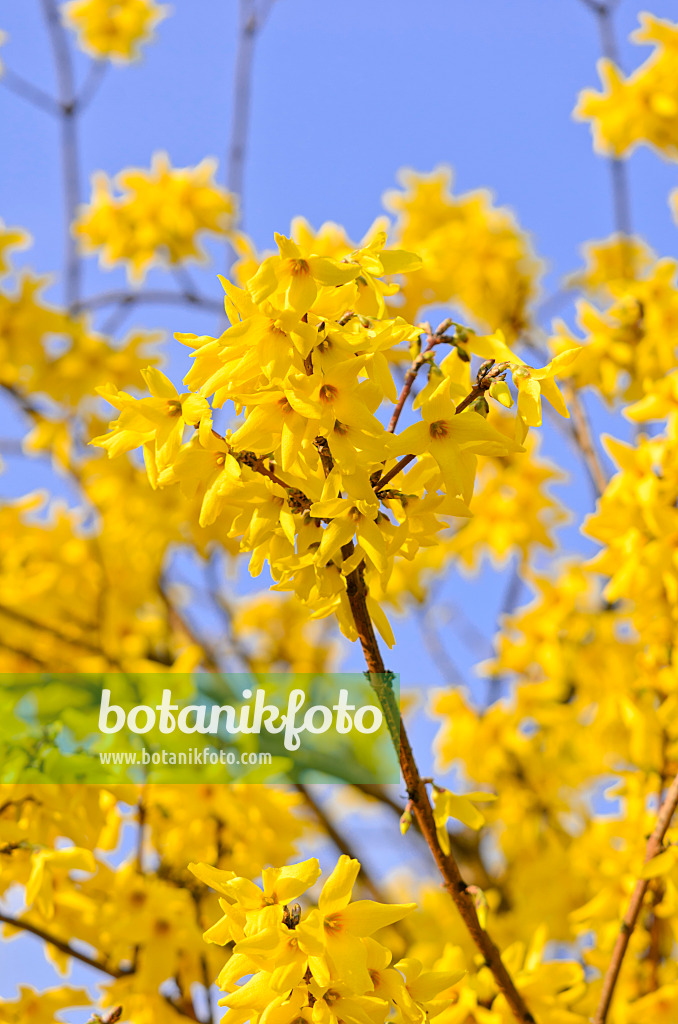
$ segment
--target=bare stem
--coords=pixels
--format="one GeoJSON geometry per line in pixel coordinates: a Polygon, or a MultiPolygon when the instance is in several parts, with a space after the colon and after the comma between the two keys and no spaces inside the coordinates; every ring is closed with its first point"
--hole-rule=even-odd
{"type": "Polygon", "coordinates": [[[60,114],[59,104],[47,93],[8,68],[4,68],[0,78],[0,82],[5,88],[29,102],[34,106],[56,117],[60,114]]]}
{"type": "Polygon", "coordinates": [[[210,312],[223,313],[223,303],[209,298],[195,292],[181,292],[173,290],[155,289],[149,289],[142,292],[110,291],[102,293],[74,302],[74,310],[95,310],[111,306],[129,308],[137,304],[152,304],[187,305],[200,307],[210,312]]]}
{"type": "MultiPolygon", "coordinates": [[[[253,62],[256,38],[267,18],[274,0],[261,0],[258,5],[255,0],[239,0],[239,20],[238,41],[234,74],[231,131],[227,154],[227,164],[226,183],[228,189],[237,195],[240,206],[240,224],[243,225],[243,213],[244,171],[247,149],[250,117],[253,62]]],[[[232,266],[232,251],[229,245],[229,259],[227,273],[232,266]]]]}
{"type": "Polygon", "coordinates": [[[576,388],[568,381],[564,383],[567,403],[571,413],[570,429],[572,436],[580,451],[596,497],[600,497],[607,487],[607,475],[604,469],[594,442],[590,424],[582,399],[576,388]]]}
{"type": "Polygon", "coordinates": [[[404,382],[390,421],[387,429],[389,433],[394,433],[400,416],[406,403],[417,375],[420,369],[427,360],[427,356],[440,339],[433,334],[429,334],[426,346],[413,361],[405,376],[404,382]]]}
{"type": "Polygon", "coordinates": [[[107,61],[96,59],[92,61],[86,78],[77,97],[75,105],[78,113],[82,113],[87,107],[96,94],[105,76],[109,66],[107,61]]]}
{"type": "MultiPolygon", "coordinates": [[[[592,1024],[605,1024],[628,945],[638,919],[644,899],[651,880],[642,878],[636,883],[620,928],[607,971],[604,978],[599,1004],[592,1024]]],[[[659,811],[655,827],[647,843],[644,863],[648,862],[660,853],[665,835],[678,805],[678,774],[673,780],[659,811]]]]}
{"type": "Polygon", "coordinates": [[[89,956],[75,949],[68,943],[51,934],[39,927],[31,924],[25,920],[19,919],[0,913],[0,921],[12,927],[36,936],[68,956],[80,961],[88,966],[114,978],[120,978],[132,973],[131,970],[113,966],[103,961],[89,956]]]}
{"type": "MultiPolygon", "coordinates": [[[[323,807],[316,799],[313,793],[313,787],[302,783],[296,783],[295,787],[317,819],[323,830],[340,853],[360,861],[348,840],[339,831],[326,813],[323,807]]],[[[371,877],[361,862],[360,879],[376,901],[383,902],[389,902],[378,886],[371,877]]]]}
{"type": "Polygon", "coordinates": [[[57,74],[61,131],[61,149],[66,239],[65,264],[65,286],[66,302],[70,310],[75,306],[80,292],[81,268],[76,239],[72,233],[71,227],[76,216],[80,197],[80,177],[77,126],[78,107],[76,99],[73,68],[69,44],[61,20],[56,0],[42,0],[42,6],[49,33],[57,74]]]}
{"type": "Polygon", "coordinates": [[[399,461],[394,467],[378,480],[375,486],[375,490],[383,490],[384,487],[408,465],[417,457],[413,454],[409,454],[400,459],[399,461]]]}
{"type": "MultiPolygon", "coordinates": [[[[612,156],[609,161],[614,212],[615,231],[623,235],[632,235],[630,206],[630,195],[627,166],[625,160],[612,156]]],[[[619,0],[608,0],[604,3],[597,0],[581,0],[596,16],[603,55],[619,67],[620,63],[614,24],[614,14],[619,0]]]]}

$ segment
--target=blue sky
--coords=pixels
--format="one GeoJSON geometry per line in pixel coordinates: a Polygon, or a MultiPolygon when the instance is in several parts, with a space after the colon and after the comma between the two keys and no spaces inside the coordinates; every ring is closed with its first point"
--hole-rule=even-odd
{"type": "MultiPolygon", "coordinates": [[[[315,225],[328,218],[342,223],[358,239],[381,211],[381,194],[394,185],[401,166],[427,171],[442,162],[454,166],[456,190],[491,187],[499,203],[510,206],[547,263],[546,294],[556,287],[558,276],[577,268],[581,242],[608,235],[613,229],[608,166],[593,154],[588,128],[570,118],[578,90],[597,83],[598,34],[594,18],[579,0],[334,0],[277,0],[256,51],[250,142],[245,178],[245,224],[259,247],[271,245],[273,231],[286,231],[293,216],[303,214],[315,225]]],[[[178,0],[139,64],[110,71],[81,125],[83,180],[98,168],[113,173],[129,165],[147,166],[155,150],[166,149],[175,165],[195,164],[207,155],[219,158],[221,180],[229,137],[237,13],[235,0],[178,0]]],[[[35,247],[21,259],[41,272],[57,274],[50,296],[59,299],[63,225],[57,128],[48,117],[0,88],[0,120],[4,142],[0,189],[0,218],[30,230],[35,247]]],[[[678,184],[676,167],[643,150],[629,162],[633,226],[661,255],[678,256],[678,230],[667,213],[667,194],[678,184]]],[[[1,55],[7,65],[46,90],[54,90],[53,66],[38,0],[16,1],[0,6],[0,28],[10,33],[1,55]]],[[[453,576],[441,596],[462,603],[481,631],[490,636],[508,576],[487,569],[471,587],[453,576]]],[[[424,650],[416,622],[398,623],[397,660],[405,685],[439,684],[442,679],[424,650]]],[[[544,449],[571,473],[571,481],[558,493],[580,513],[591,506],[583,471],[546,420],[544,449]]],[[[144,307],[131,323],[175,331],[213,332],[214,319],[191,310],[144,307]]],[[[617,20],[622,62],[630,70],[649,52],[625,42],[640,7],[633,1],[621,0],[617,20]]],[[[23,939],[0,951],[0,994],[37,947],[23,939]]],[[[86,264],[85,293],[125,286],[121,272],[103,274],[91,258],[86,264]]],[[[0,481],[0,494],[17,494],[36,486],[35,475],[12,464],[0,481]]],[[[192,271],[203,292],[218,298],[220,291],[214,267],[192,271]]],[[[3,436],[18,435],[22,429],[5,404],[0,409],[3,436]]],[[[595,426],[624,435],[626,427],[596,409],[595,426]]],[[[172,343],[171,372],[178,379],[188,364],[183,351],[172,343]]],[[[455,658],[469,674],[473,653],[455,638],[455,658]]],[[[675,0],[653,0],[652,13],[675,18],[675,0]]],[[[562,532],[570,548],[582,547],[575,526],[562,532]]],[[[421,722],[417,729],[418,746],[430,739],[431,726],[421,722]]],[[[172,286],[164,274],[152,272],[149,285],[172,286]]],[[[350,652],[346,667],[361,668],[358,651],[350,652]]],[[[77,59],[81,79],[88,61],[77,59]]]]}

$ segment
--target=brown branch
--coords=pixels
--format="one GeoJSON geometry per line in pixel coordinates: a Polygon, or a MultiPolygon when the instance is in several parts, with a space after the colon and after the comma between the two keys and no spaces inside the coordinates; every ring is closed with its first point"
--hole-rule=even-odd
{"type": "Polygon", "coordinates": [[[475,905],[452,854],[445,854],[439,844],[426,784],[420,775],[404,724],[400,718],[398,706],[383,661],[366,604],[367,593],[363,575],[363,567],[359,566],[347,576],[347,593],[352,614],[374,690],[380,702],[395,747],[399,754],[400,764],[408,794],[413,806],[416,819],[444,881],[444,885],[455,904],[470,935],[483,957],[516,1020],[525,1024],[534,1024],[535,1019],[517,989],[502,960],[500,952],[479,921],[475,905]]]}
{"type": "Polygon", "coordinates": [[[115,1007],[106,1014],[102,1014],[94,1012],[86,1023],[87,1024],[116,1024],[121,1019],[123,1011],[122,1005],[120,1005],[115,1007]]]}
{"type": "Polygon", "coordinates": [[[82,113],[93,99],[101,84],[109,68],[109,62],[103,59],[93,59],[90,65],[89,71],[82,87],[75,101],[75,107],[78,113],[82,113]]]}
{"type": "Polygon", "coordinates": [[[69,943],[26,921],[12,917],[0,912],[0,921],[14,928],[31,934],[54,947],[61,952],[113,978],[121,978],[131,974],[132,970],[110,965],[103,961],[89,956],[73,948],[69,943]]]}
{"type": "Polygon", "coordinates": [[[146,819],[147,818],[146,807],[142,793],[137,804],[137,825],[138,829],[137,833],[136,854],[136,869],[139,874],[144,874],[144,846],[146,819]]]}
{"type": "MultiPolygon", "coordinates": [[[[473,898],[462,878],[458,865],[452,853],[444,854],[439,842],[425,780],[421,778],[392,687],[391,674],[386,671],[367,606],[367,591],[364,579],[364,561],[346,576],[347,597],[373,688],[381,705],[393,744],[398,756],[409,799],[412,803],[417,824],[426,841],[443,878],[445,887],[455,904],[470,935],[483,957],[516,1020],[524,1024],[535,1024],[535,1020],[517,989],[502,960],[500,952],[480,923],[473,898]]],[[[484,390],[502,371],[502,366],[493,366],[494,360],[481,365],[475,387],[484,390]]],[[[343,559],[351,558],[355,546],[351,541],[341,549],[343,559]]],[[[332,470],[331,453],[323,465],[326,475],[332,470]]]]}
{"type": "MultiPolygon", "coordinates": [[[[450,844],[456,859],[464,862],[475,875],[477,883],[484,889],[494,888],[501,892],[501,884],[489,874],[480,856],[478,838],[475,834],[469,839],[461,833],[449,832],[450,844]]],[[[376,800],[391,812],[399,820],[405,808],[405,804],[391,797],[384,787],[376,784],[362,783],[351,783],[352,788],[376,800]]],[[[423,839],[419,826],[415,819],[412,827],[415,834],[423,839]]],[[[502,898],[506,903],[506,897],[502,893],[502,898]]]]}
{"type": "Polygon", "coordinates": [[[388,433],[394,433],[400,416],[406,403],[417,375],[422,366],[428,361],[428,355],[436,344],[440,342],[440,337],[433,334],[429,333],[426,347],[421,351],[413,361],[404,378],[404,382],[387,429],[388,433]]]}
{"type": "Polygon", "coordinates": [[[604,469],[594,442],[590,425],[586,411],[580,396],[570,380],[563,382],[563,388],[571,415],[570,426],[570,432],[579,449],[596,496],[600,497],[607,487],[607,475],[604,469]]]}
{"type": "Polygon", "coordinates": [[[53,670],[53,661],[48,662],[38,657],[26,649],[7,643],[3,638],[0,642],[0,649],[8,652],[18,657],[23,658],[34,664],[40,668],[46,670],[53,670]]]}
{"type": "MultiPolygon", "coordinates": [[[[646,893],[650,883],[650,879],[639,878],[636,884],[623,919],[608,968],[604,978],[599,1004],[592,1024],[605,1024],[628,945],[638,919],[646,893]]],[[[645,865],[661,852],[664,838],[678,805],[678,774],[673,780],[659,811],[655,827],[647,843],[644,861],[645,865]]]]}
{"type": "Polygon", "coordinates": [[[417,457],[412,454],[408,454],[398,461],[398,463],[389,471],[375,482],[374,487],[375,491],[380,491],[396,476],[417,457]]]}

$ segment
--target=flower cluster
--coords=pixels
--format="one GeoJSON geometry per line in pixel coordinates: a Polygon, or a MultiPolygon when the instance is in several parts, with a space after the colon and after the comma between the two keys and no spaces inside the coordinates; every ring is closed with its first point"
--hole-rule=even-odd
{"type": "Polygon", "coordinates": [[[605,91],[584,90],[580,95],[574,116],[592,123],[595,146],[599,152],[622,156],[641,143],[651,145],[670,158],[678,159],[678,24],[657,18],[650,14],[640,14],[641,27],[630,36],[634,42],[653,44],[653,54],[627,79],[612,62],[605,59],[600,61],[599,70],[605,91]]]}
{"type": "Polygon", "coordinates": [[[510,211],[494,206],[488,191],[477,191],[456,196],[451,193],[451,170],[440,168],[427,175],[409,171],[400,173],[404,189],[387,192],[386,206],[397,215],[395,230],[398,243],[422,255],[422,271],[404,284],[401,298],[403,315],[413,318],[426,306],[452,303],[484,330],[501,329],[511,341],[520,335],[530,323],[529,305],[535,299],[541,266],[533,254],[529,239],[519,228],[510,211]]]}
{"type": "MultiPolygon", "coordinates": [[[[107,434],[93,440],[113,456],[143,446],[149,478],[155,487],[179,483],[187,499],[201,502],[200,522],[205,528],[216,522],[252,556],[250,570],[256,574],[267,558],[278,589],[293,591],[319,618],[336,612],[345,635],[357,638],[347,595],[347,578],[356,570],[385,587],[398,556],[411,559],[447,525],[443,517],[468,517],[478,456],[502,456],[518,451],[529,427],[541,424],[541,396],[568,415],[553,376],[577,354],[574,348],[536,371],[513,354],[500,334],[486,339],[462,332],[469,350],[487,359],[471,384],[468,354],[454,336],[430,335],[430,348],[448,342],[452,350],[439,367],[429,360],[429,379],[413,406],[422,417],[397,434],[397,417],[387,428],[375,414],[385,400],[396,403],[397,395],[388,354],[405,342],[421,365],[421,332],[400,317],[388,317],[385,294],[394,290],[383,278],[417,269],[419,258],[401,250],[385,249],[386,235],[378,232],[369,244],[340,260],[304,250],[288,238],[277,236],[278,252],[262,261],[243,289],[224,281],[230,327],[218,338],[180,336],[195,352],[182,394],[158,370],[145,371],[151,397],[138,400],[110,385],[100,392],[121,413],[107,434]],[[487,423],[485,392],[505,406],[514,402],[503,378],[510,369],[518,390],[516,439],[487,423]],[[214,430],[213,413],[230,402],[245,419],[223,435],[214,430]],[[469,408],[476,395],[482,404],[469,408]]],[[[381,605],[368,596],[369,611],[386,642],[394,641],[381,605]]]]}
{"type": "MultiPolygon", "coordinates": [[[[303,826],[295,811],[299,797],[275,787],[251,786],[109,786],[22,785],[2,784],[0,788],[0,897],[11,891],[18,921],[56,938],[45,947],[48,960],[62,974],[67,974],[80,946],[86,946],[98,962],[107,965],[100,998],[104,1007],[124,1006],[123,1020],[175,1024],[182,1009],[158,990],[169,981],[186,988],[204,983],[206,969],[213,978],[221,965],[220,951],[204,946],[201,934],[218,913],[217,898],[197,883],[185,866],[192,856],[208,862],[228,877],[245,870],[259,873],[272,858],[292,858],[303,826]],[[141,812],[145,823],[136,855],[127,859],[118,847],[124,830],[132,826],[141,812]]],[[[22,987],[18,999],[0,1000],[0,1020],[5,1024],[52,1022],[56,1012],[68,1006],[92,1005],[92,995],[77,989],[49,989],[41,993],[22,987]]]]}
{"type": "Polygon", "coordinates": [[[226,236],[232,224],[235,212],[235,198],[213,181],[217,161],[205,159],[195,167],[173,168],[166,154],[156,153],[149,170],[127,168],[111,182],[107,175],[98,172],[93,178],[93,192],[90,204],[82,208],[73,229],[85,253],[99,252],[102,265],[108,267],[124,261],[131,281],[140,282],[152,265],[176,265],[188,261],[204,261],[205,255],[199,237],[203,233],[226,236]]]}
{"type": "Polygon", "coordinates": [[[229,1024],[252,1022],[336,1024],[341,1021],[381,1024],[393,1014],[400,1024],[419,1024],[442,1013],[449,1003],[441,995],[459,981],[464,971],[422,972],[422,963],[410,957],[391,966],[392,952],[373,935],[414,911],[416,904],[384,904],[368,900],[350,901],[361,863],[343,854],[321,889],[316,906],[304,912],[296,901],[320,878],[320,866],[315,858],[285,867],[263,869],[261,888],[248,879],[201,864],[189,865],[192,871],[219,894],[223,917],[204,934],[207,941],[222,946],[233,943],[231,955],[218,977],[218,986],[228,994],[219,1002],[228,1008],[223,1020],[229,1024]]]}
{"type": "MultiPolygon", "coordinates": [[[[584,335],[583,344],[577,361],[563,371],[578,387],[593,386],[610,405],[619,400],[636,401],[656,382],[661,380],[674,368],[678,343],[678,287],[676,280],[678,265],[674,259],[656,260],[648,247],[629,241],[623,250],[626,259],[621,263],[618,243],[589,248],[589,266],[579,278],[582,284],[604,303],[603,309],[587,299],[577,302],[577,322],[584,335]]],[[[564,322],[556,320],[551,344],[558,353],[582,342],[564,322]]]]}
{"type": "Polygon", "coordinates": [[[70,0],[62,6],[63,17],[66,24],[76,32],[79,47],[98,60],[108,59],[122,64],[140,57],[140,47],[151,40],[154,27],[169,14],[169,8],[152,0],[70,0]]]}

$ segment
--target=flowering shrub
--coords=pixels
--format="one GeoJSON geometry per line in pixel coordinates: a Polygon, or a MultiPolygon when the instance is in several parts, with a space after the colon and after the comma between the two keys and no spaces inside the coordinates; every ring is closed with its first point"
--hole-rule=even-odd
{"type": "MultiPolygon", "coordinates": [[[[0,387],[14,430],[0,445],[8,481],[16,459],[30,459],[31,490],[0,503],[0,916],[3,944],[23,933],[64,978],[76,961],[99,986],[35,988],[22,977],[17,994],[0,999],[0,1022],[42,1024],[91,1012],[91,1024],[209,1024],[218,997],[228,1024],[509,1024],[672,1024],[678,1012],[678,829],[676,637],[678,626],[678,291],[675,260],[658,255],[618,216],[613,235],[584,244],[582,264],[543,305],[538,300],[543,263],[516,217],[484,191],[453,193],[450,170],[406,171],[360,242],[334,222],[315,227],[299,217],[262,252],[240,222],[248,59],[271,5],[243,0],[228,188],[212,159],[179,169],[158,153],[148,168],[95,174],[89,203],[72,175],[80,113],[95,97],[104,62],[136,59],[167,10],[149,0],[43,0],[60,76],[54,98],[6,68],[4,84],[60,120],[69,218],[62,301],[47,301],[48,278],[16,263],[29,234],[0,222],[0,387]],[[339,669],[347,642],[355,642],[400,760],[403,788],[347,782],[328,792],[307,768],[288,786],[235,783],[43,785],[61,714],[77,733],[82,713],[69,691],[42,687],[44,733],[28,752],[17,743],[15,714],[25,678],[203,673],[217,690],[234,671],[326,674],[339,669]],[[404,615],[445,675],[442,689],[395,696],[404,615]],[[144,300],[215,320],[211,333],[177,333],[175,345],[157,331],[122,325],[144,300]],[[557,429],[594,503],[570,509],[553,491],[565,474],[546,454],[557,429]],[[486,640],[467,611],[468,577],[482,568],[483,602],[501,607],[495,637],[486,640]],[[101,272],[123,268],[132,287],[94,292],[84,286],[82,256],[97,253],[101,272]],[[450,653],[456,630],[479,648],[478,685],[468,690],[450,653]],[[187,265],[206,259],[217,243],[228,250],[229,272],[202,292],[187,265]],[[434,776],[423,775],[422,729],[409,730],[418,705],[435,717],[434,776]],[[70,29],[94,62],[79,87],[73,72],[70,29]],[[566,549],[560,527],[579,524],[590,550],[566,549]],[[263,587],[242,593],[239,571],[244,561],[263,587]],[[605,415],[615,435],[599,439],[588,414],[605,415]],[[492,596],[493,579],[513,562],[504,598],[492,596]],[[70,500],[49,495],[55,469],[70,500]],[[439,585],[458,569],[450,602],[439,585]]],[[[627,77],[609,57],[599,66],[604,91],[582,90],[575,115],[591,124],[597,150],[611,160],[618,214],[624,212],[625,158],[643,144],[675,163],[678,150],[678,26],[645,13],[632,41],[653,44],[652,55],[627,77]]],[[[610,33],[614,4],[586,2],[610,33]]]]}

